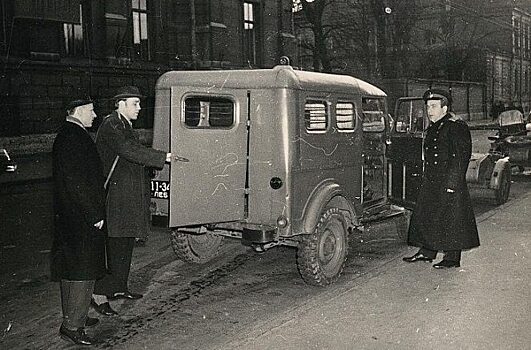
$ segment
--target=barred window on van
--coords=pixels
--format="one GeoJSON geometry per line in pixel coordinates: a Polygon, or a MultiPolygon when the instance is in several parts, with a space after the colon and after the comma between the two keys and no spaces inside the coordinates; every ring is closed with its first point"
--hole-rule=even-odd
{"type": "Polygon", "coordinates": [[[355,127],[355,111],[353,103],[347,102],[338,102],[336,105],[336,124],[338,132],[345,132],[343,133],[353,132],[355,127]]]}
{"type": "Polygon", "coordinates": [[[307,100],[305,106],[305,123],[307,132],[312,133],[323,133],[326,131],[328,124],[328,116],[327,105],[325,101],[307,100]]]}
{"type": "Polygon", "coordinates": [[[186,126],[196,128],[226,128],[231,127],[234,123],[234,102],[228,98],[208,97],[188,97],[184,103],[184,121],[186,126]]]}

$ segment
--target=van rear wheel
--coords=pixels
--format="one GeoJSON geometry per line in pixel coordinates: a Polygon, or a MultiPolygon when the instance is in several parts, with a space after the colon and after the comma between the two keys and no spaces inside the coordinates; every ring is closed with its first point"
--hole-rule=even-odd
{"type": "Polygon", "coordinates": [[[222,236],[216,235],[209,231],[205,233],[190,233],[190,230],[177,229],[172,230],[170,238],[172,247],[175,253],[179,259],[187,262],[198,263],[203,263],[207,262],[213,258],[218,254],[223,238],[222,236]]]}
{"type": "Polygon", "coordinates": [[[299,243],[297,255],[297,263],[299,271],[304,281],[309,284],[319,286],[325,286],[330,284],[337,280],[341,274],[345,265],[348,251],[348,232],[346,220],[338,208],[327,208],[322,212],[317,225],[313,232],[308,235],[303,235],[299,243]]]}

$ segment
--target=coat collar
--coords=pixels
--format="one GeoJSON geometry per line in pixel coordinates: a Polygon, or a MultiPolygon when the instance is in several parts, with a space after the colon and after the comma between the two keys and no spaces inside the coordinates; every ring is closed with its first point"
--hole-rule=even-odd
{"type": "Polygon", "coordinates": [[[430,123],[429,127],[432,128],[440,128],[447,120],[451,118],[451,116],[448,112],[447,114],[442,117],[442,118],[435,122],[430,123]]]}
{"type": "Polygon", "coordinates": [[[124,126],[125,129],[133,129],[132,127],[132,123],[120,113],[119,112],[115,110],[109,116],[117,119],[121,121],[124,126]]]}
{"type": "Polygon", "coordinates": [[[122,121],[126,127],[127,129],[127,124],[131,130],[132,128],[132,122],[123,116],[121,113],[117,112],[117,113],[122,121]]]}
{"type": "Polygon", "coordinates": [[[75,124],[82,128],[83,130],[87,131],[86,128],[80,120],[76,118],[71,116],[67,116],[66,118],[66,122],[71,122],[69,123],[75,124]]]}

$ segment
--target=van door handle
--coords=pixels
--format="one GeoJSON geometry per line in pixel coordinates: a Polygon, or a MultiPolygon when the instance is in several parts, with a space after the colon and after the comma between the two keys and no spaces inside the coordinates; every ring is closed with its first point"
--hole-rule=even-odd
{"type": "Polygon", "coordinates": [[[186,162],[190,162],[188,161],[190,160],[184,157],[176,156],[175,156],[172,158],[176,161],[186,162]]]}

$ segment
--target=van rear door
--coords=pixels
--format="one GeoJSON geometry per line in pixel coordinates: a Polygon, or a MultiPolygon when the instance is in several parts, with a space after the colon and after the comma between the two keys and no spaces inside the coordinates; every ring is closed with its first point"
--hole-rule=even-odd
{"type": "Polygon", "coordinates": [[[170,227],[176,227],[210,223],[235,221],[244,219],[246,214],[245,201],[247,166],[247,137],[248,95],[246,90],[234,89],[218,94],[205,90],[180,87],[172,87],[171,104],[171,149],[172,155],[188,158],[189,162],[172,161],[170,183],[170,204],[169,223],[170,227]]]}

